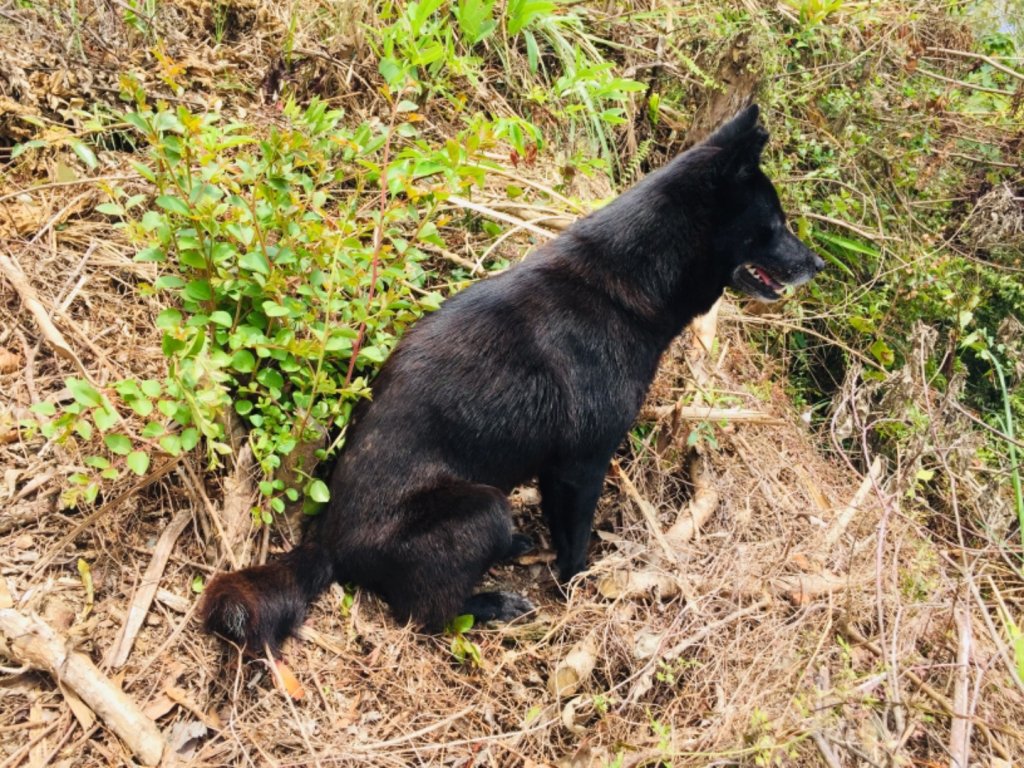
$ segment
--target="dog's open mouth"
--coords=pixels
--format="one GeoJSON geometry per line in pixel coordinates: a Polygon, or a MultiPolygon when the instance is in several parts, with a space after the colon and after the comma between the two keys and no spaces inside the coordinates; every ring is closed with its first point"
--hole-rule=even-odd
{"type": "Polygon", "coordinates": [[[771,301],[778,300],[787,285],[761,266],[751,263],[744,263],[735,269],[733,275],[733,287],[749,295],[764,300],[771,301]]]}
{"type": "Polygon", "coordinates": [[[759,281],[770,290],[777,292],[783,288],[783,284],[773,278],[767,271],[760,267],[752,264],[745,264],[744,267],[750,275],[759,281]]]}

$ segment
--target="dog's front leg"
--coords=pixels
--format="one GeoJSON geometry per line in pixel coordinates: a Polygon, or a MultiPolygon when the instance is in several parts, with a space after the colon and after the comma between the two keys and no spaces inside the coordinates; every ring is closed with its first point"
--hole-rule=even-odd
{"type": "Polygon", "coordinates": [[[595,508],[601,492],[609,458],[603,458],[599,461],[578,462],[571,465],[552,467],[540,475],[539,482],[542,499],[542,508],[550,530],[557,556],[556,563],[561,581],[566,582],[586,567],[587,554],[595,508]]]}

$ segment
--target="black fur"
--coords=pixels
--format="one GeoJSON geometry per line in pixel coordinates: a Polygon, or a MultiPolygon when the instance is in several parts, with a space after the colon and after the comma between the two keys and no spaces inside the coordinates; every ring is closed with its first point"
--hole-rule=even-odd
{"type": "Polygon", "coordinates": [[[800,284],[824,265],[788,231],[774,187],[757,166],[767,136],[752,105],[702,144],[684,153],[502,275],[475,284],[417,323],[403,338],[375,380],[373,400],[356,407],[330,483],[331,503],[307,530],[302,546],[267,566],[219,576],[209,585],[203,611],[206,627],[258,653],[266,646],[279,655],[281,642],[301,624],[310,601],[333,580],[356,583],[384,597],[397,617],[436,632],[460,612],[472,612],[480,619],[509,619],[531,609],[523,598],[499,592],[472,595],[473,588],[490,566],[524,551],[530,543],[512,529],[506,494],[517,485],[537,477],[562,579],[567,580],[585,568],[593,514],[611,456],[633,422],[665,348],[693,317],[708,310],[728,285],[767,301],[777,297],[782,284],[800,284]]]}

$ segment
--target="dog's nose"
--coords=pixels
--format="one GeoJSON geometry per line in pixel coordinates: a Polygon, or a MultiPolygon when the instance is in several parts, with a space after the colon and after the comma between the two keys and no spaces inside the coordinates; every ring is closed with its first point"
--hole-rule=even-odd
{"type": "Polygon", "coordinates": [[[816,273],[820,271],[825,267],[825,261],[817,254],[813,252],[813,265],[816,273]]]}

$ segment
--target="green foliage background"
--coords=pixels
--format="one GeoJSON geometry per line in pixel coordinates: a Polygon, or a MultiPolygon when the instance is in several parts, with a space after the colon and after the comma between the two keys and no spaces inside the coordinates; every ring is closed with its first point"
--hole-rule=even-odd
{"type": "MultiPolygon", "coordinates": [[[[153,455],[176,455],[202,444],[214,464],[229,451],[230,424],[240,418],[261,469],[263,503],[253,512],[266,521],[304,494],[308,510],[327,499],[327,488],[289,458],[304,442],[340,444],[349,412],[405,328],[469,276],[437,262],[458,228],[473,233],[479,253],[491,254],[508,233],[501,221],[453,219],[448,199],[501,183],[510,200],[585,207],[599,200],[573,200],[573,179],[589,176],[610,193],[684,148],[686,130],[708,98],[731,87],[718,76],[720,62],[740,51],[773,135],[766,162],[799,234],[829,259],[830,271],[780,308],[781,318],[750,338],[786,360],[789,394],[823,420],[853,365],[867,381],[884,382],[911,359],[915,327],[922,322],[939,333],[926,361],[931,386],[942,393],[952,380],[964,381],[962,399],[999,434],[1010,435],[1024,411],[1014,322],[1024,316],[1021,239],[986,240],[986,217],[1021,215],[1019,210],[988,211],[983,204],[999,190],[1019,202],[1021,195],[1022,35],[1018,2],[890,6],[837,0],[792,0],[777,7],[649,4],[608,7],[551,0],[423,0],[363,6],[357,35],[372,52],[373,69],[361,74],[377,108],[360,115],[332,106],[298,75],[287,80],[275,120],[237,121],[215,110],[197,112],[148,91],[130,70],[121,79],[124,113],[94,109],[89,134],[65,139],[87,167],[111,144],[130,145],[139,154],[132,167],[150,186],[147,194],[109,185],[109,202],[100,207],[138,247],[137,261],[155,263],[160,275],[138,288],[157,297],[167,378],[120,381],[103,390],[70,378],[71,405],[38,404],[43,433],[82,450],[87,471],[74,473],[66,504],[92,503],[103,484],[129,471],[144,475],[153,455]],[[556,164],[563,182],[545,194],[500,177],[508,161],[556,164]]],[[[296,28],[329,44],[344,33],[324,7],[308,16],[296,5],[284,42],[282,66],[297,72],[296,28]]],[[[161,53],[159,74],[169,96],[187,90],[181,67],[161,53]]],[[[138,34],[160,41],[150,13],[129,2],[124,19],[138,34]]],[[[869,436],[895,454],[905,430],[890,424],[869,436]]],[[[1014,444],[990,433],[991,460],[1003,466],[1014,444]]],[[[33,140],[14,148],[14,160],[47,150],[53,141],[33,140]]],[[[226,4],[210,32],[218,39],[230,33],[226,4]]],[[[481,266],[500,269],[508,261],[492,256],[481,266]]],[[[910,430],[913,413],[892,415],[910,430]]]]}

